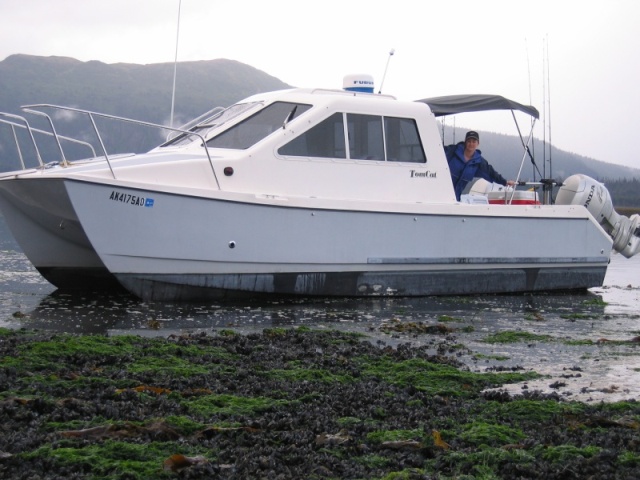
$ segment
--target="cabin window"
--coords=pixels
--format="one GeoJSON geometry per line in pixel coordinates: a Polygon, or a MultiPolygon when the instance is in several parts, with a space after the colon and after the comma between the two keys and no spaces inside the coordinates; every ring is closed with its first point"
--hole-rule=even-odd
{"type": "Polygon", "coordinates": [[[411,119],[391,117],[385,117],[384,121],[385,129],[385,141],[387,152],[387,160],[392,161],[405,162],[426,163],[426,158],[422,146],[415,121],[411,119]]]}
{"type": "Polygon", "coordinates": [[[335,158],[346,159],[343,113],[336,113],[294,139],[279,149],[278,153],[282,155],[293,156],[328,158],[335,158]]]}
{"type": "Polygon", "coordinates": [[[310,108],[312,106],[305,104],[299,104],[287,102],[275,102],[234,126],[218,135],[207,141],[207,146],[214,148],[243,149],[247,149],[272,133],[281,128],[287,122],[298,116],[310,108]]]}
{"type": "Polygon", "coordinates": [[[383,138],[382,117],[370,115],[365,115],[347,114],[349,149],[351,159],[366,160],[377,160],[382,161],[385,159],[383,138]]]}
{"type": "MultiPolygon", "coordinates": [[[[259,105],[259,103],[255,102],[253,103],[246,103],[236,104],[224,109],[218,107],[204,114],[188,124],[179,128],[196,133],[202,136],[206,136],[208,132],[224,124],[239,115],[259,105]]],[[[185,145],[195,141],[200,141],[200,137],[183,133],[172,132],[169,136],[169,140],[161,146],[176,146],[185,145]]]]}
{"type": "Polygon", "coordinates": [[[347,158],[344,127],[346,119],[349,159],[362,160],[425,163],[426,160],[415,121],[411,119],[359,114],[348,114],[336,113],[294,139],[279,149],[278,153],[287,156],[294,156],[343,159],[347,158]]]}

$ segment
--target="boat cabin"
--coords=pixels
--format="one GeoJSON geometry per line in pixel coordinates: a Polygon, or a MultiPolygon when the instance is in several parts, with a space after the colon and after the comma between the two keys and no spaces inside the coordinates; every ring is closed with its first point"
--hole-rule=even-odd
{"type": "MultiPolygon", "coordinates": [[[[191,129],[201,134],[211,157],[221,190],[286,197],[312,197],[330,199],[420,203],[456,203],[448,168],[434,115],[424,103],[398,101],[393,96],[335,90],[294,89],[253,96],[191,129]]],[[[197,137],[183,134],[162,145],[155,151],[170,150],[190,144],[192,148],[203,148],[197,137]]]]}

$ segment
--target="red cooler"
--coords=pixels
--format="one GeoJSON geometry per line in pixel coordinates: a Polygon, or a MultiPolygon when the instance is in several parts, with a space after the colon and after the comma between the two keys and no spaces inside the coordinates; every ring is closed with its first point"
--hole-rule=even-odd
{"type": "Polygon", "coordinates": [[[516,190],[515,192],[511,191],[499,191],[489,192],[487,195],[490,204],[495,204],[530,205],[539,205],[540,203],[537,192],[530,190],[516,190]]]}

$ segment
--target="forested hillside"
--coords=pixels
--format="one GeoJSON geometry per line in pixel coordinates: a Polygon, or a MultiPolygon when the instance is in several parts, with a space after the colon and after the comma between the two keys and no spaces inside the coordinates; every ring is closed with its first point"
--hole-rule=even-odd
{"type": "Polygon", "coordinates": [[[640,208],[640,178],[633,178],[631,179],[606,179],[602,180],[611,195],[613,202],[616,207],[635,207],[640,208]]]}

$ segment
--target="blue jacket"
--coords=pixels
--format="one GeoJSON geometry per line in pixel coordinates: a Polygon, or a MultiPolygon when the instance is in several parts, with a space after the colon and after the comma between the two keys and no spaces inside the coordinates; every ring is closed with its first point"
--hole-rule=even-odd
{"type": "Polygon", "coordinates": [[[490,182],[494,182],[505,186],[508,182],[483,158],[480,150],[476,150],[472,158],[466,163],[464,159],[465,142],[459,142],[458,144],[445,146],[445,152],[448,162],[452,178],[454,188],[457,200],[460,200],[461,195],[467,185],[473,178],[477,177],[482,178],[490,182]]]}

